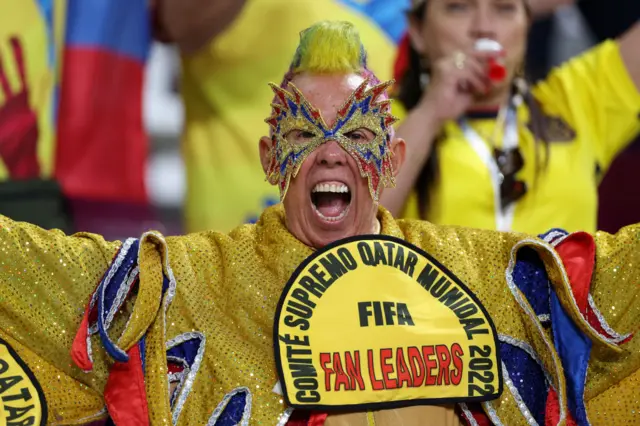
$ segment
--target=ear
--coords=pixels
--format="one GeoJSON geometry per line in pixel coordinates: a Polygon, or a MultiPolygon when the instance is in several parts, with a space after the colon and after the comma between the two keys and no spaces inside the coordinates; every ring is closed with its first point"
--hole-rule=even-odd
{"type": "Polygon", "coordinates": [[[269,168],[270,164],[270,153],[273,143],[272,139],[264,135],[259,142],[259,152],[260,158],[264,173],[266,174],[269,168]]]}
{"type": "Polygon", "coordinates": [[[413,47],[421,56],[425,54],[426,46],[425,47],[424,37],[422,33],[423,25],[421,20],[418,16],[410,15],[408,21],[408,31],[410,40],[413,47]]]}
{"type": "Polygon", "coordinates": [[[394,177],[397,176],[405,160],[406,150],[406,144],[403,138],[395,138],[391,144],[391,148],[393,155],[391,159],[394,177]]]}

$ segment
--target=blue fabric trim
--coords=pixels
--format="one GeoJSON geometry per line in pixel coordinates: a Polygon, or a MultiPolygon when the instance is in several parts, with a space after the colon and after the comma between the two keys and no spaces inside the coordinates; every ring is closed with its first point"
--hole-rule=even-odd
{"type": "Polygon", "coordinates": [[[239,392],[231,397],[227,405],[218,419],[215,426],[235,426],[241,422],[246,403],[246,398],[247,396],[245,392],[239,392]]]}
{"type": "Polygon", "coordinates": [[[519,250],[517,254],[517,261],[513,271],[513,278],[516,285],[525,296],[537,315],[550,314],[549,298],[550,292],[550,284],[544,264],[537,253],[533,249],[525,247],[519,250]]]}
{"type": "Polygon", "coordinates": [[[569,233],[563,229],[559,228],[553,228],[551,229],[545,233],[540,235],[539,237],[543,239],[547,237],[550,234],[554,232],[558,232],[564,235],[568,235],[569,233]]]}
{"type": "Polygon", "coordinates": [[[139,346],[143,372],[144,374],[146,371],[146,335],[141,338],[141,339],[138,344],[139,346]]]}
{"type": "Polygon", "coordinates": [[[127,276],[127,272],[131,270],[136,263],[138,254],[139,240],[135,240],[128,250],[122,263],[112,278],[110,282],[102,281],[97,289],[98,305],[98,330],[103,346],[108,354],[115,360],[121,362],[127,362],[130,357],[112,341],[105,327],[104,322],[106,315],[113,304],[117,291],[124,283],[127,276]]]}
{"type": "Polygon", "coordinates": [[[556,294],[552,291],[551,298],[551,313],[554,344],[561,359],[565,374],[567,385],[567,397],[569,410],[579,426],[589,425],[584,399],[584,388],[592,344],[591,340],[577,327],[569,316],[564,310],[556,294]]]}
{"type": "Polygon", "coordinates": [[[548,385],[543,371],[541,367],[528,353],[521,349],[508,343],[500,342],[500,349],[501,359],[508,371],[509,376],[512,382],[517,389],[523,401],[539,425],[545,425],[545,417],[546,397],[548,390],[548,385]]]}
{"type": "Polygon", "coordinates": [[[134,268],[137,263],[139,241],[135,241],[129,249],[119,269],[117,270],[112,279],[107,285],[105,293],[104,310],[98,311],[104,315],[106,315],[113,306],[118,291],[126,281],[128,275],[134,268]]]}
{"type": "Polygon", "coordinates": [[[190,367],[194,364],[197,353],[202,343],[202,339],[197,338],[193,338],[183,342],[167,351],[167,356],[171,356],[185,360],[190,367]]]}

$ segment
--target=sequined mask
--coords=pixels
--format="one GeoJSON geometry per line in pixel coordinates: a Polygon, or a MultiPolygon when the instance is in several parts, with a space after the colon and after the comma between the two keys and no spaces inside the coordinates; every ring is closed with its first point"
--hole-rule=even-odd
{"type": "Polygon", "coordinates": [[[311,105],[294,85],[289,82],[290,92],[270,82],[270,86],[277,96],[278,102],[272,104],[273,112],[272,116],[265,120],[271,127],[273,144],[270,154],[270,163],[267,173],[267,179],[271,184],[279,186],[281,201],[285,197],[291,178],[295,178],[302,164],[312,151],[328,141],[335,141],[355,159],[362,177],[367,178],[370,195],[378,203],[381,187],[393,187],[395,183],[391,163],[391,126],[397,119],[390,114],[390,100],[375,101],[394,81],[386,82],[367,89],[368,80],[365,80],[339,109],[335,122],[332,127],[327,126],[318,110],[311,105]],[[359,129],[366,129],[375,135],[372,140],[364,142],[354,142],[346,135],[359,129]],[[313,135],[302,143],[292,143],[286,137],[293,130],[307,132],[313,135]]]}

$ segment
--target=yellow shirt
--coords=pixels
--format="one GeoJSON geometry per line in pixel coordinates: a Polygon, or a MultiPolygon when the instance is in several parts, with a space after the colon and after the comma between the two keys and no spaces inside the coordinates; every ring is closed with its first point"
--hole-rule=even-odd
{"type": "MultiPolygon", "coordinates": [[[[617,154],[640,132],[640,96],[622,62],[616,42],[607,41],[553,71],[547,79],[534,87],[531,91],[547,116],[562,119],[575,134],[567,138],[550,137],[548,166],[536,172],[536,143],[528,126],[530,113],[525,104],[518,107],[519,145],[524,161],[524,167],[516,176],[527,183],[528,191],[515,205],[512,230],[537,235],[553,228],[561,228],[570,232],[582,230],[592,232],[597,228],[597,188],[599,180],[617,154]]],[[[493,191],[489,170],[475,152],[456,123],[448,123],[445,127],[446,138],[437,146],[440,178],[430,194],[430,210],[426,219],[437,224],[457,225],[489,229],[496,229],[493,191]]],[[[470,120],[470,124],[486,142],[493,130],[495,119],[470,120]]],[[[416,194],[412,194],[405,208],[404,217],[415,218],[419,216],[416,194]]],[[[539,144],[539,161],[543,164],[545,157],[544,148],[539,144]]]]}
{"type": "Polygon", "coordinates": [[[249,0],[240,15],[228,30],[195,56],[183,58],[183,96],[186,109],[186,124],[183,137],[183,155],[185,160],[187,178],[186,221],[189,232],[210,229],[226,231],[240,224],[256,219],[265,206],[279,201],[278,190],[267,183],[259,161],[258,142],[261,136],[268,135],[268,126],[263,122],[270,112],[270,104],[274,96],[267,84],[271,82],[280,83],[292,59],[299,40],[300,31],[323,19],[348,20],[355,24],[369,53],[369,66],[380,79],[390,79],[395,52],[395,45],[372,20],[333,0],[249,0]]]}

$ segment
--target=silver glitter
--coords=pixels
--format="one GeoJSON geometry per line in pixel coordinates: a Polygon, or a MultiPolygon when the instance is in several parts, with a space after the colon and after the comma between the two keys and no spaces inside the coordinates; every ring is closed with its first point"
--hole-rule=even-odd
{"type": "MultiPolygon", "coordinates": [[[[567,279],[562,262],[559,258],[557,253],[549,246],[537,240],[528,239],[517,242],[512,249],[508,266],[505,272],[506,279],[509,289],[520,306],[533,322],[551,354],[555,354],[555,349],[546,336],[541,324],[537,319],[537,316],[526,300],[524,296],[517,287],[514,282],[513,273],[515,267],[518,250],[523,246],[532,245],[542,248],[550,253],[558,265],[560,265],[563,278],[567,279]]],[[[562,377],[562,368],[557,361],[557,356],[552,356],[556,377],[562,377]]],[[[566,414],[564,408],[564,404],[560,403],[559,422],[564,422],[566,418],[566,414]]],[[[558,390],[558,397],[560,402],[565,401],[564,390],[561,386],[558,390]]],[[[489,402],[485,402],[484,406],[493,408],[489,402]]]]}
{"type": "MultiPolygon", "coordinates": [[[[115,274],[120,268],[131,246],[136,240],[133,238],[129,238],[123,244],[122,248],[112,266],[109,270],[107,276],[103,282],[102,287],[101,298],[104,304],[105,293],[108,286],[111,282],[115,274]]],[[[103,324],[107,338],[107,339],[113,343],[114,350],[124,357],[128,359],[128,354],[114,342],[112,342],[111,337],[107,334],[108,328],[103,314],[98,306],[98,314],[103,320],[103,324]]]]}
{"type": "Polygon", "coordinates": [[[123,285],[118,288],[117,293],[115,297],[111,308],[104,322],[104,326],[105,330],[108,330],[117,312],[121,307],[125,300],[132,286],[134,281],[138,278],[139,270],[139,266],[136,265],[128,274],[123,285]]]}
{"type": "Polygon", "coordinates": [[[548,314],[541,314],[537,316],[538,320],[539,321],[542,323],[550,322],[550,315],[548,314]]]}
{"type": "Polygon", "coordinates": [[[555,389],[552,379],[548,371],[547,371],[539,357],[531,345],[523,341],[504,334],[498,334],[499,341],[507,343],[511,345],[519,348],[526,352],[541,368],[545,376],[547,383],[555,389]]]}
{"type": "Polygon", "coordinates": [[[277,422],[277,426],[285,426],[294,410],[294,409],[290,407],[286,409],[281,416],[278,423],[277,422]]]}
{"type": "Polygon", "coordinates": [[[485,409],[486,412],[491,421],[494,426],[503,426],[503,425],[497,414],[496,410],[490,402],[483,402],[482,404],[485,409]]]}
{"type": "MultiPolygon", "coordinates": [[[[99,411],[94,414],[78,419],[74,419],[74,424],[82,424],[89,423],[100,418],[107,414],[107,411],[106,406],[99,411]]],[[[52,423],[47,423],[52,426],[56,426],[65,424],[69,424],[68,423],[64,423],[50,422],[52,423]]]]}
{"type": "Polygon", "coordinates": [[[459,405],[466,420],[469,426],[479,426],[473,415],[468,408],[468,406],[464,403],[460,403],[459,405]]]}
{"type": "Polygon", "coordinates": [[[619,343],[629,338],[633,334],[630,333],[623,335],[620,334],[614,330],[613,330],[597,307],[590,293],[588,297],[588,302],[590,307],[593,311],[597,318],[601,326],[609,335],[613,337],[612,341],[618,343],[619,343]]]}
{"type": "Polygon", "coordinates": [[[206,340],[204,334],[197,332],[186,332],[172,339],[166,343],[166,349],[169,350],[178,345],[190,340],[199,340],[200,342],[194,361],[184,379],[184,384],[180,389],[177,401],[173,410],[172,416],[173,424],[176,425],[185,402],[190,392],[204,355],[206,340]]]}
{"type": "Polygon", "coordinates": [[[537,422],[534,418],[529,409],[524,402],[518,390],[511,380],[510,376],[505,364],[502,362],[502,373],[505,383],[509,389],[517,405],[523,416],[527,422],[531,426],[538,426],[537,422]]]}
{"type": "Polygon", "coordinates": [[[207,426],[215,426],[216,423],[219,417],[222,413],[233,396],[239,393],[244,392],[246,395],[244,411],[242,417],[240,421],[240,426],[248,426],[251,413],[252,398],[250,390],[246,387],[239,387],[226,394],[223,399],[214,410],[207,423],[207,426]]]}
{"type": "Polygon", "coordinates": [[[570,235],[566,232],[560,231],[552,231],[544,237],[544,241],[550,244],[554,247],[558,245],[568,237],[570,235]]]}

